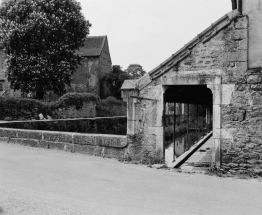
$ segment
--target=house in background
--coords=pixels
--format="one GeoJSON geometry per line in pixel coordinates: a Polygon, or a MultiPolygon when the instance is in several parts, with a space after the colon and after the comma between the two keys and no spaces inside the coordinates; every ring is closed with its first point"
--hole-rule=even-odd
{"type": "MultiPolygon", "coordinates": [[[[112,70],[112,63],[110,55],[107,36],[90,36],[86,38],[85,45],[79,49],[78,53],[80,53],[84,58],[81,64],[76,70],[76,72],[72,75],[72,79],[71,86],[66,87],[67,92],[85,92],[92,93],[102,98],[106,97],[108,92],[107,88],[105,84],[101,82],[103,77],[112,70]]],[[[9,96],[19,96],[21,92],[13,92],[10,88],[4,73],[4,65],[3,48],[4,47],[0,46],[0,96],[8,95],[9,96]]],[[[56,100],[59,96],[52,93],[48,93],[45,100],[56,100]]]]}
{"type": "MultiPolygon", "coordinates": [[[[105,84],[101,82],[102,78],[108,73],[112,71],[112,63],[110,55],[107,36],[90,36],[86,38],[85,46],[80,48],[79,52],[84,58],[81,65],[77,69],[72,78],[71,87],[71,91],[82,92],[87,92],[92,93],[101,97],[106,97],[108,92],[107,88],[105,84]]],[[[70,91],[70,88],[67,89],[70,91]]]]}

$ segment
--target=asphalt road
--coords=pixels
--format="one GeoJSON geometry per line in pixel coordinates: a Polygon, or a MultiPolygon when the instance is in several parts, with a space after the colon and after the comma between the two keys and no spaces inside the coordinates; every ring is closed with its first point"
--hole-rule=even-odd
{"type": "Polygon", "coordinates": [[[0,214],[31,215],[40,215],[45,214],[56,215],[65,214],[76,215],[80,214],[89,215],[141,215],[168,215],[172,214],[181,215],[234,215],[262,215],[262,183],[257,180],[246,180],[221,178],[199,174],[187,174],[164,170],[151,169],[145,166],[119,163],[115,160],[69,153],[61,151],[47,150],[16,145],[0,142],[0,214]]]}

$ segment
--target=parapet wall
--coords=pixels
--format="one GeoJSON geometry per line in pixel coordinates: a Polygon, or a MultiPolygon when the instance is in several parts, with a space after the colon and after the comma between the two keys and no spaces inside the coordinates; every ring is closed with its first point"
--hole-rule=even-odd
{"type": "Polygon", "coordinates": [[[12,143],[34,147],[44,148],[49,149],[55,149],[62,150],[74,153],[74,152],[97,156],[107,157],[119,159],[125,156],[126,152],[127,154],[128,146],[127,137],[123,135],[115,135],[93,134],[84,134],[76,133],[47,131],[31,130],[16,129],[6,128],[0,128],[0,140],[7,141],[8,143],[12,143]]]}

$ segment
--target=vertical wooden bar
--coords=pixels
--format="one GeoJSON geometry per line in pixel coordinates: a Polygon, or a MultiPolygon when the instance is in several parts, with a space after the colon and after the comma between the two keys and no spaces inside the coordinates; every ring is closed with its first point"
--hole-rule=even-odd
{"type": "Polygon", "coordinates": [[[184,146],[184,148],[186,144],[187,144],[188,146],[188,142],[189,128],[189,117],[190,111],[189,107],[190,107],[188,102],[187,106],[188,108],[187,121],[187,134],[186,143],[184,146]]]}
{"type": "Polygon", "coordinates": [[[174,129],[173,133],[173,137],[174,149],[174,158],[176,159],[175,151],[175,147],[176,143],[175,145],[176,133],[175,131],[176,127],[176,103],[174,103],[174,128],[172,129],[174,129]]]}

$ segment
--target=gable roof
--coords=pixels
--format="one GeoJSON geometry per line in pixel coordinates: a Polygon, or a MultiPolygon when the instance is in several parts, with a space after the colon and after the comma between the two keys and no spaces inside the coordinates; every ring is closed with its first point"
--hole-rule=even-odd
{"type": "Polygon", "coordinates": [[[104,45],[107,38],[107,36],[88,36],[85,41],[85,45],[79,49],[80,54],[83,56],[91,57],[95,57],[100,56],[102,50],[104,45]]]}
{"type": "MultiPolygon", "coordinates": [[[[227,26],[239,15],[240,15],[240,13],[237,9],[230,12],[219,19],[209,27],[203,31],[183,47],[162,63],[158,66],[139,79],[138,79],[134,85],[135,86],[133,89],[141,90],[155,79],[161,76],[167,72],[180,62],[190,55],[192,50],[197,44],[201,43],[205,43],[215,36],[216,35],[223,29],[227,26]]],[[[126,90],[130,89],[130,85],[127,89],[125,83],[124,83],[121,89],[126,90]]]]}

